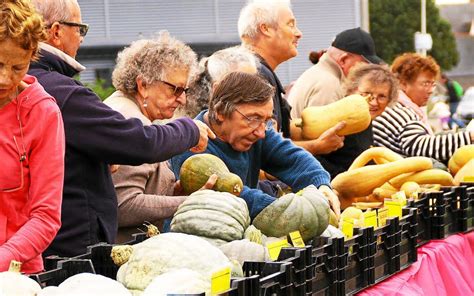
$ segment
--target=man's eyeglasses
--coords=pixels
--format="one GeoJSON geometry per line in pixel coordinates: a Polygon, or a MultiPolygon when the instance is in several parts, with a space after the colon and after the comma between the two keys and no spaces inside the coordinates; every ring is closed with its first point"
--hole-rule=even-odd
{"type": "Polygon", "coordinates": [[[186,93],[189,89],[190,88],[185,88],[178,86],[177,86],[173,84],[163,80],[158,80],[161,82],[169,86],[173,89],[173,95],[177,98],[181,96],[183,94],[181,93],[186,93]]]}
{"type": "Polygon", "coordinates": [[[369,102],[375,99],[377,102],[381,104],[386,103],[390,100],[389,99],[387,96],[383,95],[375,95],[369,92],[361,92],[360,95],[364,97],[368,97],[368,102],[369,102]]]}
{"type": "Polygon", "coordinates": [[[64,21],[58,21],[58,23],[68,26],[78,27],[79,28],[79,32],[80,36],[85,37],[87,34],[89,27],[89,25],[85,24],[72,22],[64,21]]]}
{"type": "Polygon", "coordinates": [[[245,118],[249,127],[253,129],[257,129],[259,127],[263,124],[264,124],[266,130],[267,130],[271,129],[273,124],[273,120],[272,118],[265,120],[253,117],[252,118],[247,116],[237,109],[234,110],[236,111],[245,118]]]}

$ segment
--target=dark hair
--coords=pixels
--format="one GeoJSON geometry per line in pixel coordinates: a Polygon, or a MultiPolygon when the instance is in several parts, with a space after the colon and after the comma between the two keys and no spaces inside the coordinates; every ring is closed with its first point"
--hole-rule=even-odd
{"type": "Polygon", "coordinates": [[[194,77],[190,84],[188,92],[186,94],[186,104],[184,108],[184,113],[189,117],[193,118],[197,115],[203,110],[208,108],[211,90],[212,83],[212,79],[207,69],[207,65],[206,64],[204,70],[194,77]]]}
{"type": "Polygon", "coordinates": [[[327,50],[325,49],[323,50],[315,51],[311,51],[309,55],[309,59],[313,64],[317,64],[321,58],[324,53],[326,53],[327,50]]]}
{"type": "Polygon", "coordinates": [[[221,114],[228,118],[238,105],[247,103],[259,105],[262,105],[271,100],[274,94],[274,88],[264,79],[258,75],[241,72],[233,72],[228,74],[220,81],[218,83],[212,92],[209,104],[209,121],[218,125],[217,114],[221,114]]]}

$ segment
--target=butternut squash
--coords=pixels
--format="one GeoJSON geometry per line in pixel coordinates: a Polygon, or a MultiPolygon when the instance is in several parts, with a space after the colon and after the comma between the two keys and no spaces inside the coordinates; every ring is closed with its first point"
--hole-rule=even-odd
{"type": "Polygon", "coordinates": [[[379,187],[389,180],[399,175],[404,173],[420,171],[432,168],[432,163],[430,159],[426,157],[409,157],[385,164],[377,165],[370,165],[366,166],[342,173],[336,176],[331,183],[332,187],[339,193],[339,197],[341,201],[341,207],[345,204],[352,203],[352,199],[355,197],[359,197],[366,196],[372,193],[375,188],[379,187]]]}
{"type": "Polygon", "coordinates": [[[454,177],[458,171],[470,160],[474,158],[474,143],[473,145],[469,145],[463,146],[457,149],[449,160],[448,165],[449,170],[454,177]]]}
{"type": "Polygon", "coordinates": [[[374,197],[382,201],[386,198],[391,198],[391,196],[397,192],[396,190],[386,189],[387,188],[377,187],[379,188],[375,188],[372,194],[374,197]]]}
{"type": "Polygon", "coordinates": [[[338,132],[338,135],[347,135],[357,133],[363,131],[370,125],[371,119],[368,102],[367,102],[366,98],[359,95],[350,95],[325,106],[311,106],[304,109],[301,114],[301,120],[297,121],[296,119],[294,122],[296,127],[300,127],[302,130],[302,137],[308,140],[317,138],[325,131],[342,121],[346,121],[346,126],[338,132]]]}
{"type": "Polygon", "coordinates": [[[439,184],[443,186],[453,186],[454,182],[452,175],[449,173],[440,169],[431,169],[427,170],[421,171],[415,173],[409,174],[405,174],[395,177],[388,182],[394,187],[398,189],[405,183],[410,181],[415,182],[420,185],[423,184],[439,184]]]}
{"type": "Polygon", "coordinates": [[[348,169],[349,171],[354,169],[359,168],[364,166],[371,161],[376,159],[382,159],[387,160],[388,163],[393,161],[402,159],[403,157],[389,149],[384,147],[373,147],[368,149],[363,152],[356,158],[348,169]]]}
{"type": "Polygon", "coordinates": [[[460,185],[460,183],[464,181],[464,178],[470,176],[474,176],[474,158],[470,160],[456,173],[456,174],[454,178],[454,184],[456,185],[460,185]]]}

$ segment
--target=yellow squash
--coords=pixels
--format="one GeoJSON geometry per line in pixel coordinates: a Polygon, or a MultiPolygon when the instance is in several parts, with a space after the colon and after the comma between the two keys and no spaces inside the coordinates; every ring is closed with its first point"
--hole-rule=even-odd
{"type": "Polygon", "coordinates": [[[373,147],[368,149],[363,152],[355,159],[351,165],[348,170],[351,170],[365,166],[368,163],[373,160],[379,165],[380,159],[386,160],[386,162],[390,162],[402,159],[403,157],[389,149],[384,147],[373,147]]]}
{"type": "Polygon", "coordinates": [[[346,126],[338,132],[338,135],[347,135],[360,132],[366,129],[370,125],[371,119],[368,102],[367,102],[366,98],[359,95],[350,95],[330,104],[323,106],[311,106],[304,109],[301,114],[301,119],[294,121],[295,126],[303,129],[301,134],[304,139],[316,139],[325,131],[342,121],[346,121],[346,126]]]}
{"type": "Polygon", "coordinates": [[[453,176],[470,160],[474,158],[474,145],[467,145],[461,147],[456,150],[450,159],[448,163],[449,170],[453,176]]]}
{"type": "Polygon", "coordinates": [[[405,174],[395,177],[388,182],[394,187],[398,189],[405,183],[410,181],[415,182],[420,185],[423,184],[439,184],[443,186],[451,186],[454,184],[453,178],[451,174],[443,170],[439,169],[431,169],[427,170],[421,171],[415,173],[409,174],[405,174]]]}
{"type": "Polygon", "coordinates": [[[456,185],[460,185],[461,182],[463,182],[465,177],[474,177],[474,159],[471,159],[457,172],[454,178],[454,184],[456,185]]]}

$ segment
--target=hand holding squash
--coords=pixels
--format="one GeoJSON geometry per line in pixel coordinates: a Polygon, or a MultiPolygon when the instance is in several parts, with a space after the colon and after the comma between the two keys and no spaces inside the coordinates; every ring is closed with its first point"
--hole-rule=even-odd
{"type": "Polygon", "coordinates": [[[323,154],[327,154],[337,150],[343,147],[345,138],[344,136],[338,134],[346,125],[346,121],[343,121],[338,123],[329,129],[322,133],[320,137],[315,140],[317,144],[314,154],[320,155],[323,154]]]}
{"type": "Polygon", "coordinates": [[[191,152],[196,153],[204,152],[207,148],[208,138],[214,139],[217,137],[216,136],[212,130],[204,123],[203,122],[198,120],[194,120],[194,122],[197,126],[199,130],[200,136],[199,140],[197,144],[197,145],[190,149],[191,152]]]}
{"type": "MultiPolygon", "coordinates": [[[[207,181],[199,190],[203,190],[212,189],[216,183],[218,179],[218,175],[214,174],[212,174],[207,181]]],[[[179,196],[186,195],[181,185],[180,180],[177,180],[174,186],[174,196],[179,196]]]]}

